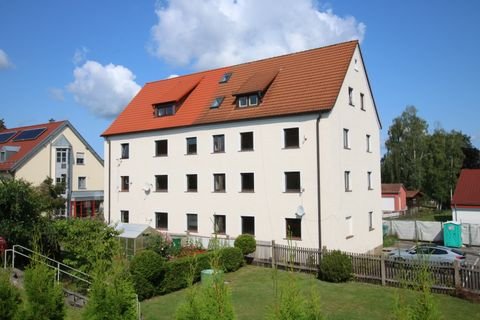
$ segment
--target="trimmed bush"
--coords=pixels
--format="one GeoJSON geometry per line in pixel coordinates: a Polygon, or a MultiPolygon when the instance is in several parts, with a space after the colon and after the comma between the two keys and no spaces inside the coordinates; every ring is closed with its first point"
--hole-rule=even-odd
{"type": "Polygon", "coordinates": [[[159,293],[164,294],[188,287],[190,285],[189,280],[192,274],[192,268],[194,268],[193,273],[193,282],[196,282],[200,279],[201,271],[210,268],[210,263],[211,253],[205,253],[203,254],[199,254],[195,256],[179,258],[174,260],[169,261],[164,264],[164,276],[160,286],[160,290],[159,293]]]}
{"type": "Polygon", "coordinates": [[[338,250],[334,250],[334,251],[324,254],[320,266],[319,275],[319,279],[326,281],[337,283],[340,282],[345,282],[351,280],[353,275],[352,269],[352,265],[350,257],[338,250]]]}
{"type": "Polygon", "coordinates": [[[136,292],[141,300],[149,298],[155,295],[163,277],[164,271],[163,264],[164,266],[164,260],[157,252],[150,250],[143,250],[135,255],[131,261],[130,267],[130,271],[136,292]]]}
{"type": "Polygon", "coordinates": [[[236,248],[240,248],[243,254],[243,255],[247,255],[256,251],[256,242],[253,236],[249,234],[242,234],[235,239],[234,245],[236,248]]]}
{"type": "Polygon", "coordinates": [[[243,263],[244,257],[241,249],[236,247],[225,247],[227,248],[222,248],[219,253],[220,263],[220,265],[224,267],[223,268],[225,272],[230,272],[238,270],[242,265],[243,263]]]}

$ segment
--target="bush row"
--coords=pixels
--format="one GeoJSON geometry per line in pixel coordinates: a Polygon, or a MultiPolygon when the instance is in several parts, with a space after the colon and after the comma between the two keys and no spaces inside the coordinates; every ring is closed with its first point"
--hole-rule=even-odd
{"type": "MultiPolygon", "coordinates": [[[[149,250],[144,250],[135,255],[131,262],[130,271],[134,282],[135,288],[140,300],[146,299],[156,295],[169,293],[187,287],[192,282],[196,282],[200,280],[202,270],[211,268],[211,263],[214,256],[213,252],[200,253],[195,256],[183,257],[168,261],[163,258],[156,252],[149,250]]],[[[230,272],[238,270],[243,265],[243,256],[242,251],[238,248],[229,247],[220,249],[218,256],[219,264],[224,272],[230,272]]]]}

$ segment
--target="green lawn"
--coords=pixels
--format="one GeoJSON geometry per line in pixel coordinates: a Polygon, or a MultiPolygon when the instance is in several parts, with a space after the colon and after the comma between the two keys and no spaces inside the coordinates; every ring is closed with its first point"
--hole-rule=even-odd
{"type": "MultiPolygon", "coordinates": [[[[329,319],[389,319],[393,307],[393,302],[397,289],[353,282],[341,284],[333,284],[316,280],[313,276],[299,273],[296,277],[299,286],[307,293],[313,286],[318,290],[324,312],[329,319]]],[[[272,269],[251,266],[247,266],[234,273],[226,274],[226,280],[231,288],[233,303],[238,319],[264,319],[267,309],[273,300],[272,269]]],[[[142,302],[142,311],[145,320],[152,319],[174,319],[175,309],[185,298],[185,290],[176,292],[142,302]]],[[[471,315],[480,314],[480,305],[445,295],[434,295],[444,319],[457,319],[466,318],[471,319],[471,315]]],[[[412,302],[415,297],[415,292],[406,289],[405,293],[412,302]]],[[[286,272],[279,272],[279,279],[286,279],[286,272]]]]}
{"type": "Polygon", "coordinates": [[[439,221],[443,222],[452,220],[452,211],[450,210],[446,210],[438,211],[433,209],[421,208],[418,214],[401,216],[397,218],[392,218],[392,220],[407,220],[430,221],[439,221]]]}

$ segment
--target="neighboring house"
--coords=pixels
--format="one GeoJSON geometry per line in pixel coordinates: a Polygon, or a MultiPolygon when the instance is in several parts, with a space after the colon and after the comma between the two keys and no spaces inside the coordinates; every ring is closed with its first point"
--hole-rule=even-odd
{"type": "Polygon", "coordinates": [[[222,238],[234,238],[243,233],[255,234],[256,239],[286,244],[290,237],[298,247],[324,247],[355,252],[366,252],[382,246],[379,131],[381,127],[358,42],[352,41],[316,49],[147,83],[103,134],[105,138],[105,215],[109,222],[146,224],[174,235],[211,236],[215,232],[222,238]]]}
{"type": "Polygon", "coordinates": [[[382,210],[385,217],[397,216],[405,213],[407,209],[406,192],[407,192],[403,184],[399,183],[393,184],[381,184],[382,192],[382,210]]]}
{"type": "Polygon", "coordinates": [[[452,213],[452,220],[457,221],[461,223],[480,224],[480,169],[462,169],[455,189],[451,203],[452,213]]]}
{"type": "Polygon", "coordinates": [[[424,195],[420,190],[407,190],[406,193],[406,203],[408,211],[408,214],[417,214],[421,205],[421,201],[424,195]]]}
{"type": "Polygon", "coordinates": [[[55,183],[65,183],[66,187],[65,196],[70,204],[62,214],[75,217],[93,216],[102,210],[103,202],[103,161],[69,121],[52,121],[48,123],[22,127],[10,128],[0,131],[0,174],[26,180],[35,185],[40,185],[47,177],[51,177],[55,183]]]}

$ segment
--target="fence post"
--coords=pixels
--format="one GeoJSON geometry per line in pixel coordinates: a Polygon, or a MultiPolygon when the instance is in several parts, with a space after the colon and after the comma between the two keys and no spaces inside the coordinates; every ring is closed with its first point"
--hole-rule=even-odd
{"type": "Polygon", "coordinates": [[[275,241],[273,240],[271,241],[272,253],[271,251],[272,259],[272,268],[275,268],[276,263],[275,258],[275,241]]]}
{"type": "Polygon", "coordinates": [[[12,269],[16,268],[15,267],[15,246],[13,246],[12,249],[12,269]]]}
{"type": "Polygon", "coordinates": [[[386,284],[386,272],[385,261],[385,257],[382,253],[381,258],[381,280],[382,286],[385,286],[386,284]]]}
{"type": "Polygon", "coordinates": [[[458,260],[455,260],[454,263],[454,287],[457,288],[461,288],[462,286],[460,274],[460,264],[458,260]]]}

